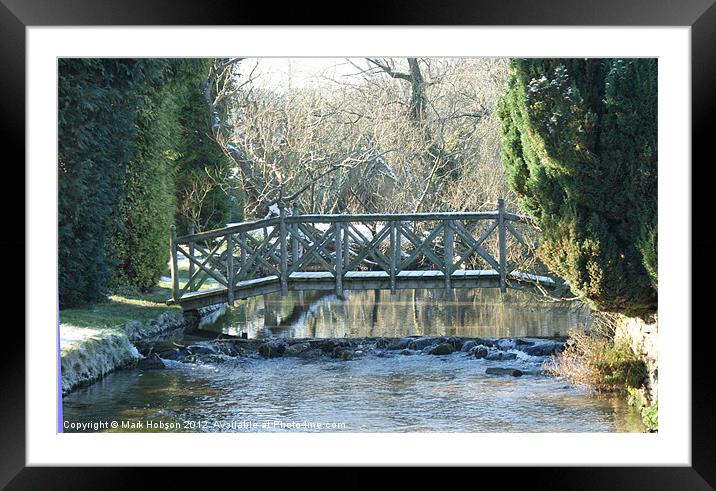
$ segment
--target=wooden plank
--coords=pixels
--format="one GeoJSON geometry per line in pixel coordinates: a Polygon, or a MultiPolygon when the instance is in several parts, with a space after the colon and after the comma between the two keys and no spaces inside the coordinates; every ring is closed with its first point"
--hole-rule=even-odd
{"type": "MultiPolygon", "coordinates": [[[[442,271],[428,271],[414,270],[400,272],[395,286],[396,290],[411,289],[437,289],[444,288],[444,275],[442,271]]],[[[384,271],[352,271],[345,274],[343,284],[343,290],[369,290],[390,288],[390,274],[384,271]]],[[[499,288],[500,284],[499,272],[495,270],[461,270],[453,273],[451,288],[499,288]]],[[[331,272],[297,272],[290,275],[289,291],[311,290],[326,291],[335,290],[335,280],[331,272]]],[[[178,303],[170,299],[169,304],[179,304],[185,310],[227,301],[227,288],[215,288],[208,290],[186,294],[178,303]]],[[[236,286],[236,294],[243,298],[280,291],[280,278],[274,275],[239,282],[236,286]]],[[[524,290],[537,290],[536,282],[548,288],[555,287],[552,278],[532,274],[516,272],[512,274],[516,281],[509,287],[524,290]]]]}
{"type": "Polygon", "coordinates": [[[526,242],[524,238],[520,232],[510,223],[506,221],[506,227],[512,234],[524,247],[528,247],[526,242]]]}
{"type": "Polygon", "coordinates": [[[445,290],[450,289],[451,283],[451,278],[454,255],[453,246],[454,248],[454,241],[452,221],[448,220],[444,225],[444,268],[445,290]]]}
{"type": "Polygon", "coordinates": [[[349,223],[342,223],[341,227],[343,231],[343,259],[344,263],[343,267],[344,271],[348,270],[350,259],[350,252],[351,254],[350,246],[349,223]]]}
{"type": "Polygon", "coordinates": [[[289,275],[289,280],[297,279],[298,280],[328,280],[333,281],[334,279],[332,272],[323,271],[321,272],[294,272],[289,275]]]}
{"type": "Polygon", "coordinates": [[[234,306],[234,288],[235,280],[233,258],[233,234],[230,233],[226,235],[227,249],[227,256],[226,260],[227,264],[227,279],[228,285],[227,298],[229,306],[234,306]]]}
{"type": "MultiPolygon", "coordinates": [[[[189,264],[189,274],[190,278],[188,284],[188,291],[195,291],[193,279],[195,270],[195,265],[191,261],[189,264]]],[[[188,244],[189,246],[189,251],[190,255],[195,256],[194,243],[193,241],[188,244]]],[[[189,227],[189,235],[194,235],[195,231],[194,226],[189,227]]]]}
{"type": "Polygon", "coordinates": [[[327,214],[323,215],[315,214],[310,214],[302,215],[298,218],[287,217],[287,223],[303,222],[320,223],[355,222],[384,222],[407,221],[427,221],[460,220],[474,221],[481,220],[493,220],[497,218],[498,213],[493,211],[487,212],[443,212],[421,213],[391,214],[327,214]]]}
{"type": "Polygon", "coordinates": [[[244,230],[239,233],[239,237],[240,245],[239,245],[241,252],[241,257],[240,270],[237,276],[242,277],[246,272],[246,251],[245,247],[247,234],[244,230]]]}
{"type": "Polygon", "coordinates": [[[384,278],[389,279],[391,275],[387,272],[383,271],[352,271],[345,274],[346,278],[355,279],[367,279],[384,278]]]}
{"type": "Polygon", "coordinates": [[[216,238],[224,236],[229,233],[235,233],[260,229],[278,224],[279,218],[274,217],[246,222],[228,227],[212,230],[196,234],[183,236],[177,238],[177,244],[185,244],[191,241],[197,242],[216,238]]]}
{"type": "Polygon", "coordinates": [[[396,264],[399,260],[398,247],[396,239],[396,226],[395,222],[390,222],[390,238],[389,242],[390,246],[390,267],[389,271],[390,277],[390,286],[391,294],[394,294],[396,292],[395,288],[396,264]]]}
{"type": "Polygon", "coordinates": [[[288,253],[287,246],[288,234],[287,230],[285,205],[281,203],[279,204],[280,210],[279,232],[280,250],[280,272],[281,294],[284,297],[288,292],[288,253]]]}
{"type": "Polygon", "coordinates": [[[335,228],[334,240],[335,256],[335,281],[336,295],[342,298],[343,292],[342,278],[343,276],[343,249],[342,240],[343,226],[337,223],[333,225],[335,228]]]}
{"type": "MultiPolygon", "coordinates": [[[[300,246],[299,242],[297,238],[299,230],[298,225],[294,223],[290,225],[291,241],[291,264],[293,265],[297,263],[299,259],[300,255],[300,246]]],[[[300,213],[298,202],[294,202],[292,208],[292,216],[298,217],[300,213]]]]}

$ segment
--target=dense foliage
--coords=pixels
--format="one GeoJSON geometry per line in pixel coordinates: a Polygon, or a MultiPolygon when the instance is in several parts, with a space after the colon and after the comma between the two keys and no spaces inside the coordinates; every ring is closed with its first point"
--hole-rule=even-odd
{"type": "Polygon", "coordinates": [[[143,64],[134,60],[116,59],[60,59],[58,85],[58,259],[60,304],[66,306],[101,299],[106,293],[110,278],[111,270],[106,251],[106,241],[115,220],[117,206],[122,197],[125,167],[132,153],[132,143],[135,134],[133,94],[137,87],[147,82],[148,75],[143,64]]]}
{"type": "Polygon", "coordinates": [[[550,268],[568,281],[573,291],[584,296],[598,309],[632,315],[648,315],[656,310],[657,302],[657,61],[653,59],[516,59],[511,61],[508,87],[499,104],[503,142],[502,160],[505,166],[509,185],[516,193],[524,210],[535,218],[542,230],[539,255],[550,268]]]}
{"type": "MultiPolygon", "coordinates": [[[[58,211],[59,215],[58,257],[60,301],[61,308],[102,299],[111,288],[144,290],[154,285],[166,267],[168,256],[167,237],[183,192],[175,184],[201,165],[195,161],[196,144],[188,141],[186,135],[207,131],[207,117],[189,119],[182,117],[189,112],[207,111],[200,98],[200,84],[205,78],[209,60],[195,59],[61,59],[59,63],[59,183],[58,211]]],[[[222,196],[212,195],[210,207],[221,207],[222,196]]],[[[212,164],[224,154],[205,157],[212,164]]],[[[223,203],[229,200],[224,192],[223,203]]]]}
{"type": "Polygon", "coordinates": [[[136,93],[137,103],[135,118],[136,137],[133,142],[133,154],[126,167],[123,185],[124,195],[119,204],[118,213],[108,247],[110,257],[115,265],[112,284],[114,288],[136,288],[143,290],[152,287],[157,281],[168,260],[166,237],[173,218],[174,204],[174,185],[171,155],[175,149],[177,109],[177,97],[173,83],[167,83],[167,79],[171,79],[171,66],[157,60],[155,68],[158,80],[153,84],[144,86],[136,93]]]}

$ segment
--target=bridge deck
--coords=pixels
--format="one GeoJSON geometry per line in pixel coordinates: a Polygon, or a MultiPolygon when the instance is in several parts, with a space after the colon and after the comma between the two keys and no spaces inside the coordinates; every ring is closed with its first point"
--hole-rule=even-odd
{"type": "MultiPolygon", "coordinates": [[[[457,270],[451,274],[451,288],[500,288],[500,276],[497,270],[457,270]]],[[[441,289],[445,284],[444,273],[440,271],[433,271],[413,270],[396,273],[395,289],[414,289],[418,288],[441,289]]],[[[389,273],[382,271],[349,271],[343,275],[343,290],[391,289],[389,273]]],[[[288,276],[288,291],[313,290],[335,290],[336,279],[331,272],[295,272],[288,276]]],[[[228,302],[229,298],[227,287],[219,287],[184,294],[179,302],[169,301],[170,304],[177,303],[185,310],[192,310],[214,304],[228,302]]],[[[246,298],[281,291],[280,277],[273,275],[238,282],[234,290],[234,298],[246,298]]],[[[530,288],[537,284],[549,288],[554,286],[554,280],[549,277],[516,272],[507,274],[513,288],[530,288]]]]}

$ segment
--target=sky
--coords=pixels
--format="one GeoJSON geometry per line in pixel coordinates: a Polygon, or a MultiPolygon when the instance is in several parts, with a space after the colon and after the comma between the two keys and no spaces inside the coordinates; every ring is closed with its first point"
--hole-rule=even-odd
{"type": "MultiPolygon", "coordinates": [[[[345,76],[355,74],[358,70],[343,58],[250,58],[242,62],[244,66],[244,71],[252,69],[257,60],[259,65],[253,75],[259,75],[255,84],[276,89],[285,89],[290,86],[296,88],[313,86],[331,83],[321,76],[339,80],[345,76]]],[[[362,66],[366,63],[364,59],[357,59],[353,61],[362,66]]]]}

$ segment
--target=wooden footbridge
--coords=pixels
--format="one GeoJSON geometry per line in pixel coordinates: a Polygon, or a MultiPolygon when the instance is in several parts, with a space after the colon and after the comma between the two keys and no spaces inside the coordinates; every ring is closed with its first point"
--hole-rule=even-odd
{"type": "Polygon", "coordinates": [[[504,201],[499,199],[497,211],[394,214],[355,214],[327,215],[301,214],[295,204],[290,215],[282,206],[279,216],[238,224],[215,230],[178,237],[172,226],[170,241],[171,255],[172,297],[167,304],[178,304],[186,311],[268,293],[298,290],[333,290],[340,296],[345,290],[443,288],[499,288],[504,292],[508,288],[536,288],[548,290],[556,286],[555,279],[546,275],[517,269],[534,261],[534,248],[519,229],[530,226],[530,218],[505,211],[504,201]],[[189,266],[180,275],[180,261],[189,266]]]}

